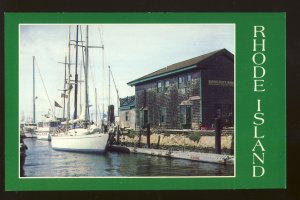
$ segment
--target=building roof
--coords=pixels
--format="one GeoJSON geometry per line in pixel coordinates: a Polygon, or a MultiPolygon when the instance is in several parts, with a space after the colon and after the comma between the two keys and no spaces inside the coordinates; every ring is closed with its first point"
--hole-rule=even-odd
{"type": "Polygon", "coordinates": [[[128,96],[124,98],[120,98],[120,109],[123,110],[127,110],[135,107],[135,96],[128,96]]]}
{"type": "Polygon", "coordinates": [[[233,60],[233,54],[224,48],[219,50],[195,57],[184,61],[173,64],[158,70],[139,78],[127,83],[128,85],[133,86],[139,83],[145,82],[151,80],[162,77],[179,72],[180,72],[195,68],[201,63],[218,55],[223,54],[227,55],[227,56],[233,60]]]}

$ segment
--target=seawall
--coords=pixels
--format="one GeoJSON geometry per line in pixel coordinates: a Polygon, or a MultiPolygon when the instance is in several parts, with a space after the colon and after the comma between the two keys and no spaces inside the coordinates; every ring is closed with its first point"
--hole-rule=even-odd
{"type": "MultiPolygon", "coordinates": [[[[167,130],[153,131],[152,129],[150,136],[150,148],[157,149],[163,149],[168,150],[168,149],[184,151],[186,150],[190,151],[208,153],[215,153],[215,134],[214,130],[193,131],[175,130],[167,130]]],[[[143,147],[147,146],[147,139],[146,132],[129,131],[128,133],[124,132],[120,137],[120,144],[124,146],[131,147],[143,147]]],[[[221,131],[221,146],[222,154],[233,154],[233,148],[234,136],[233,138],[234,133],[233,129],[226,129],[221,131]]]]}

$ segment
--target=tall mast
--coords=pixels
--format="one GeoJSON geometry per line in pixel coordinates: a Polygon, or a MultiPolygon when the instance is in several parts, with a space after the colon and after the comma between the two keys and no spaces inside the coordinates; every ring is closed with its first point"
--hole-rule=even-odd
{"type": "Polygon", "coordinates": [[[85,51],[86,55],[85,57],[86,61],[85,68],[85,104],[86,102],[85,107],[86,105],[85,114],[85,119],[86,121],[89,120],[89,113],[88,92],[88,58],[89,60],[88,53],[88,26],[87,24],[86,31],[86,46],[85,51]]]}
{"type": "Polygon", "coordinates": [[[62,118],[63,120],[67,119],[65,117],[65,106],[66,108],[65,103],[66,94],[67,88],[66,90],[67,80],[67,75],[66,73],[67,63],[68,65],[67,60],[67,56],[65,56],[65,61],[63,62],[57,62],[63,64],[64,64],[64,86],[62,92],[63,90],[62,98],[63,96],[63,114],[62,118]]]}
{"type": "Polygon", "coordinates": [[[33,56],[33,123],[35,123],[35,98],[36,100],[35,95],[35,56],[33,56]]]}
{"type": "Polygon", "coordinates": [[[78,94],[77,96],[78,90],[78,75],[77,71],[78,59],[78,26],[77,24],[76,31],[76,54],[75,69],[75,90],[74,105],[74,114],[73,118],[76,119],[77,117],[77,98],[78,94]]]}
{"type": "MultiPolygon", "coordinates": [[[[80,87],[80,113],[82,113],[82,86],[81,88],[82,84],[82,80],[81,82],[82,78],[82,68],[84,69],[85,60],[83,59],[85,59],[84,56],[84,48],[80,48],[82,49],[82,60],[80,68],[80,78],[79,76],[80,82],[79,81],[80,87]]],[[[80,34],[81,40],[83,43],[82,32],[82,26],[80,26],[80,34]]]]}
{"type": "Polygon", "coordinates": [[[65,67],[64,70],[65,68],[64,73],[64,95],[63,110],[63,121],[65,118],[65,105],[66,91],[66,81],[67,83],[66,74],[66,70],[67,58],[65,55],[65,62],[64,63],[65,67]]]}
{"type": "Polygon", "coordinates": [[[109,70],[108,76],[109,74],[108,78],[109,76],[109,83],[108,94],[109,94],[108,97],[109,95],[108,104],[110,107],[110,66],[108,66],[109,70]]]}
{"type": "Polygon", "coordinates": [[[83,65],[81,62],[80,66],[79,79],[80,80],[79,83],[79,103],[80,107],[79,105],[80,111],[81,114],[82,112],[82,89],[81,84],[82,86],[82,80],[81,82],[82,78],[82,69],[83,65]]]}
{"type": "Polygon", "coordinates": [[[97,122],[98,118],[97,120],[98,116],[97,103],[97,88],[95,88],[95,105],[96,113],[95,111],[96,117],[96,119],[95,122],[97,126],[97,122]]]}
{"type": "Polygon", "coordinates": [[[102,105],[102,125],[104,125],[104,102],[102,105]]]}
{"type": "Polygon", "coordinates": [[[120,102],[119,93],[116,85],[113,74],[111,68],[110,70],[110,74],[112,78],[114,85],[117,95],[117,102],[118,116],[120,116],[119,109],[119,100],[120,102]]]}
{"type": "Polygon", "coordinates": [[[68,51],[68,85],[67,83],[68,87],[68,95],[67,110],[67,121],[66,119],[67,131],[69,128],[70,112],[70,95],[71,89],[70,76],[71,78],[70,69],[70,61],[71,63],[70,56],[70,38],[71,26],[69,26],[69,36],[68,51]]]}

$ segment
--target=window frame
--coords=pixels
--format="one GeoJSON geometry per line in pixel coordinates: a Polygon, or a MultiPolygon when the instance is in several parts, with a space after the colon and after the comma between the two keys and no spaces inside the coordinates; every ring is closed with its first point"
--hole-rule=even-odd
{"type": "Polygon", "coordinates": [[[166,107],[160,107],[159,113],[160,117],[159,115],[159,120],[161,124],[165,124],[166,123],[167,115],[167,111],[166,107]]]}
{"type": "Polygon", "coordinates": [[[162,81],[158,81],[157,84],[157,91],[158,93],[163,91],[163,86],[162,81]],[[160,86],[160,87],[159,88],[159,86],[160,86]]]}
{"type": "Polygon", "coordinates": [[[188,74],[187,77],[187,84],[191,84],[192,80],[192,74],[188,74]]]}
{"type": "Polygon", "coordinates": [[[169,89],[170,85],[170,81],[169,80],[165,80],[164,83],[164,91],[167,91],[169,89]],[[166,83],[168,83],[168,87],[167,84],[166,83]]]}
{"type": "Polygon", "coordinates": [[[128,122],[129,120],[129,111],[126,111],[125,114],[125,121],[128,122]]]}
{"type": "Polygon", "coordinates": [[[178,79],[178,88],[185,88],[186,87],[185,76],[179,76],[178,79]]]}

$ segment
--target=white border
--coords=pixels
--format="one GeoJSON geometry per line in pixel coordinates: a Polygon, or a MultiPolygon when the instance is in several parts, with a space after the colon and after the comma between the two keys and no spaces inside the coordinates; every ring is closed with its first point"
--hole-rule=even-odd
{"type": "MultiPolygon", "coordinates": [[[[126,23],[88,23],[79,23],[78,25],[103,25],[101,24],[108,25],[173,25],[208,25],[212,26],[225,25],[229,25],[234,26],[234,83],[234,138],[234,176],[150,176],[143,176],[145,177],[137,176],[102,176],[92,177],[88,176],[72,177],[62,177],[58,176],[52,177],[20,177],[20,150],[19,145],[17,145],[19,154],[18,159],[18,167],[19,179],[51,179],[55,178],[66,179],[82,179],[80,178],[89,179],[102,178],[109,179],[114,178],[119,179],[128,178],[133,179],[140,178],[144,179],[161,178],[199,178],[236,178],[236,24],[234,23],[182,23],[184,24],[176,23],[172,24],[168,23],[164,24],[156,23],[141,23],[137,24],[133,23],[134,24],[126,23]]],[[[18,85],[20,90],[20,68],[19,70],[20,62],[20,48],[21,50],[20,41],[20,26],[25,25],[44,25],[53,26],[51,25],[60,26],[74,25],[76,24],[48,24],[38,23],[34,24],[26,23],[23,24],[19,23],[18,36],[19,40],[18,49],[19,53],[18,58],[18,67],[19,75],[18,79],[19,83],[18,85]]],[[[18,115],[18,144],[20,140],[20,95],[18,99],[19,104],[18,115]]]]}

